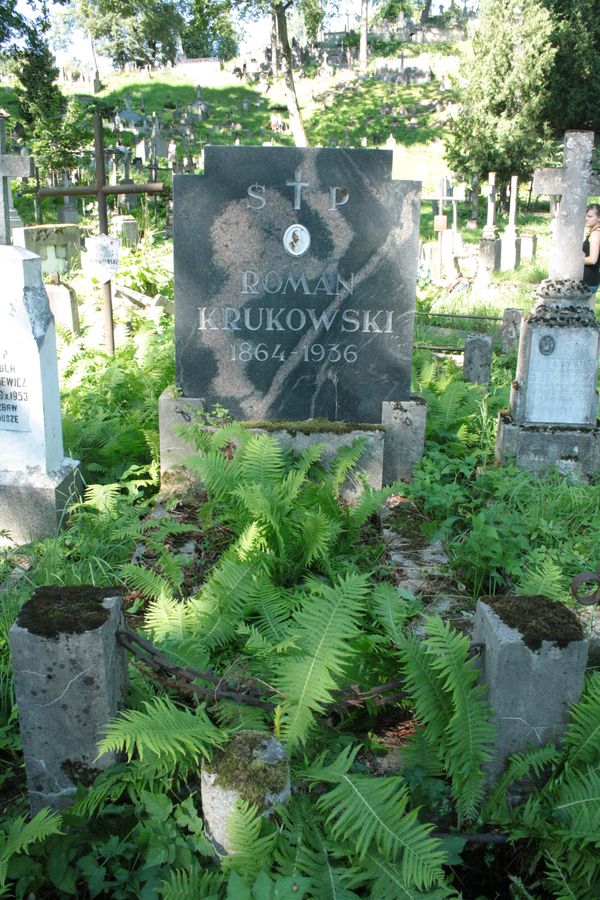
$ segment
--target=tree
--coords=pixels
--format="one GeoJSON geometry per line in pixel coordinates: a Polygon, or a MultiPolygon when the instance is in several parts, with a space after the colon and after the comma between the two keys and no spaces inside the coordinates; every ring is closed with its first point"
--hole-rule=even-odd
{"type": "Polygon", "coordinates": [[[55,83],[58,73],[53,57],[43,36],[30,31],[24,47],[14,51],[14,72],[17,78],[15,90],[19,103],[20,115],[31,143],[31,150],[43,169],[57,173],[76,165],[78,152],[89,138],[89,131],[74,100],[68,101],[55,83]]]}
{"type": "Polygon", "coordinates": [[[140,68],[149,65],[156,65],[175,62],[179,40],[185,29],[184,17],[176,0],[77,0],[77,16],[86,31],[103,46],[103,50],[120,69],[128,65],[140,68]]]}
{"type": "Polygon", "coordinates": [[[556,49],[551,45],[552,21],[541,0],[486,0],[482,5],[479,27],[473,39],[473,56],[463,66],[462,73],[465,80],[459,112],[452,125],[452,133],[448,143],[446,157],[452,170],[467,181],[475,176],[484,181],[490,171],[496,171],[500,188],[507,184],[512,173],[526,178],[543,157],[547,146],[548,131],[544,117],[549,95],[549,80],[556,49]]]}
{"type": "Polygon", "coordinates": [[[600,17],[597,4],[575,0],[543,0],[545,6],[551,14],[553,22],[551,41],[556,53],[544,113],[554,134],[559,137],[568,129],[580,129],[600,131],[600,100],[598,94],[600,83],[600,17]]]}
{"type": "Polygon", "coordinates": [[[231,19],[231,3],[227,0],[191,0],[185,11],[186,26],[182,36],[182,42],[183,50],[189,58],[207,57],[214,57],[225,60],[232,59],[238,53],[238,37],[231,19]]]}

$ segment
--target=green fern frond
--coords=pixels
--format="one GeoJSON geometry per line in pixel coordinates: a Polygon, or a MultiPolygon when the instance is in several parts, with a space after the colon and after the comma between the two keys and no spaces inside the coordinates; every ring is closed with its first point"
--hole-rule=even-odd
{"type": "Polygon", "coordinates": [[[173,601],[175,597],[175,591],[173,585],[164,577],[154,570],[126,562],[119,568],[120,576],[130,590],[140,592],[150,600],[157,601],[173,601]]]}
{"type": "Polygon", "coordinates": [[[558,601],[563,599],[567,595],[566,580],[562,569],[550,559],[546,559],[537,566],[527,569],[521,577],[517,586],[518,593],[524,596],[544,596],[558,601]]]}
{"type": "Polygon", "coordinates": [[[240,454],[241,460],[241,474],[242,480],[264,486],[277,484],[281,480],[284,466],[281,446],[273,437],[267,434],[253,434],[244,447],[240,454]]]}
{"type": "Polygon", "coordinates": [[[300,593],[296,591],[288,591],[276,585],[265,575],[256,577],[248,589],[247,596],[246,610],[247,614],[256,617],[254,623],[264,638],[273,644],[278,643],[285,638],[289,630],[288,625],[300,593]]]}
{"type": "Polygon", "coordinates": [[[118,510],[121,493],[121,488],[119,484],[93,484],[87,486],[84,493],[84,505],[95,510],[102,515],[114,515],[118,510]]]}
{"type": "Polygon", "coordinates": [[[600,672],[593,672],[587,679],[583,694],[580,699],[570,710],[570,723],[563,737],[563,745],[568,755],[567,762],[570,769],[575,769],[590,764],[597,765],[600,760],[600,672]]]}
{"type": "Polygon", "coordinates": [[[327,751],[323,751],[311,765],[300,768],[300,774],[302,778],[307,780],[312,783],[326,782],[327,783],[338,783],[341,776],[347,774],[352,767],[357,755],[361,748],[361,744],[347,745],[330,763],[325,763],[328,755],[327,751]]]}
{"type": "Polygon", "coordinates": [[[169,880],[161,882],[159,893],[161,900],[200,900],[219,900],[224,882],[221,872],[202,870],[197,863],[193,862],[185,869],[171,871],[169,880]]]}
{"type": "Polygon", "coordinates": [[[143,760],[134,759],[127,763],[117,763],[99,775],[83,797],[77,800],[70,810],[73,815],[85,817],[93,817],[109,803],[117,802],[124,794],[138,797],[143,790],[155,790],[173,777],[173,767],[170,760],[161,760],[156,757],[149,757],[143,760]]]}
{"type": "Polygon", "coordinates": [[[394,645],[399,645],[404,635],[404,625],[411,618],[417,615],[422,610],[422,603],[413,596],[407,599],[395,585],[384,582],[376,585],[373,591],[371,605],[372,611],[375,617],[384,629],[386,635],[394,645]]]}
{"type": "Polygon", "coordinates": [[[401,668],[406,690],[411,694],[417,720],[427,725],[422,735],[429,746],[436,749],[442,759],[444,754],[445,731],[452,714],[452,701],[450,692],[446,690],[441,679],[432,664],[432,658],[424,650],[423,643],[413,635],[404,635],[396,633],[396,643],[399,649],[401,668]]]}
{"type": "Polygon", "coordinates": [[[316,560],[327,556],[340,531],[340,525],[320,510],[309,509],[303,512],[299,535],[302,557],[302,564],[308,566],[316,560]]]}
{"type": "Polygon", "coordinates": [[[231,854],[220,859],[222,867],[225,871],[233,870],[245,876],[253,876],[270,861],[277,838],[277,833],[275,829],[265,830],[266,821],[264,817],[260,815],[258,806],[240,799],[236,803],[234,808],[227,821],[227,830],[232,846],[231,854]]]}
{"type": "Polygon", "coordinates": [[[567,832],[570,840],[575,841],[580,848],[587,843],[591,843],[596,846],[600,845],[600,773],[591,768],[583,772],[575,774],[564,781],[559,790],[553,809],[553,813],[558,819],[563,821],[568,820],[567,832]]]}
{"type": "Polygon", "coordinates": [[[209,495],[220,501],[224,500],[233,492],[240,482],[241,472],[241,464],[237,457],[229,460],[220,451],[212,450],[201,456],[192,456],[185,460],[185,464],[193,473],[197,475],[205,487],[209,495]]]}
{"type": "Polygon", "coordinates": [[[374,777],[362,775],[343,775],[335,788],[319,799],[317,809],[326,815],[326,826],[335,840],[351,844],[359,857],[364,858],[376,849],[389,862],[396,863],[407,887],[411,886],[419,890],[425,890],[443,882],[443,865],[447,859],[439,841],[429,835],[433,826],[419,823],[416,810],[407,810],[409,798],[408,790],[402,779],[397,777],[374,777]]]}
{"type": "Polygon", "coordinates": [[[540,779],[548,768],[559,760],[560,754],[553,744],[548,744],[524,754],[514,754],[510,756],[506,769],[498,779],[492,789],[484,805],[482,813],[484,819],[497,822],[510,821],[510,816],[507,801],[507,792],[510,786],[525,780],[540,779]]]}
{"type": "Polygon", "coordinates": [[[425,619],[425,625],[427,636],[426,651],[432,658],[432,666],[441,676],[445,689],[452,693],[454,710],[446,728],[448,753],[446,757],[446,765],[452,779],[453,795],[456,801],[459,820],[474,818],[483,797],[483,766],[491,757],[491,745],[496,731],[491,722],[491,712],[489,704],[484,698],[484,687],[476,684],[478,673],[469,657],[469,639],[455,630],[438,616],[425,619]]]}
{"type": "Polygon", "coordinates": [[[249,559],[251,555],[257,551],[266,549],[266,543],[264,533],[264,528],[260,526],[257,522],[252,522],[241,534],[231,549],[240,560],[245,561],[249,559]]]}
{"type": "Polygon", "coordinates": [[[240,422],[232,421],[210,433],[210,441],[211,449],[220,451],[232,444],[238,452],[244,448],[247,443],[251,438],[252,433],[247,430],[240,422]]]}
{"type": "Polygon", "coordinates": [[[190,601],[190,610],[193,616],[193,632],[205,647],[210,648],[224,646],[233,635],[242,617],[244,605],[252,588],[253,580],[253,566],[248,562],[240,562],[231,551],[222,556],[220,562],[214,568],[198,596],[190,601]]]}
{"type": "Polygon", "coordinates": [[[315,714],[321,712],[324,705],[332,700],[332,691],[339,687],[338,682],[353,651],[350,641],[357,633],[359,618],[362,614],[367,590],[367,577],[349,573],[332,588],[316,581],[301,610],[295,615],[300,653],[281,656],[275,684],[284,699],[281,726],[282,735],[292,744],[305,740],[314,720],[315,714]]]}
{"type": "Polygon", "coordinates": [[[338,449],[332,461],[330,470],[331,484],[337,495],[350,471],[355,468],[357,464],[363,455],[367,445],[367,439],[363,437],[354,439],[350,445],[344,445],[338,449]]]}
{"type": "Polygon", "coordinates": [[[154,639],[158,641],[170,640],[175,641],[182,641],[188,637],[193,627],[194,619],[190,604],[174,599],[164,598],[155,601],[147,607],[144,620],[145,626],[151,633],[154,639]]]}
{"type": "Polygon", "coordinates": [[[51,811],[47,808],[42,808],[28,823],[25,816],[19,816],[12,821],[7,831],[0,835],[0,864],[5,863],[16,853],[28,853],[32,844],[44,840],[49,836],[61,833],[62,817],[57,813],[51,811]]]}
{"type": "Polygon", "coordinates": [[[325,444],[321,443],[314,443],[305,448],[300,454],[295,464],[295,468],[306,478],[309,474],[315,465],[321,458],[325,449],[325,444]]]}
{"type": "Polygon", "coordinates": [[[430,889],[425,893],[415,890],[411,884],[407,884],[400,867],[374,854],[364,861],[366,873],[374,879],[371,885],[371,897],[384,898],[388,900],[448,900],[459,896],[455,890],[448,885],[438,886],[430,889]]]}
{"type": "Polygon", "coordinates": [[[98,743],[99,756],[106,752],[125,752],[129,760],[135,751],[142,760],[146,752],[171,759],[174,763],[191,758],[196,763],[201,756],[208,757],[210,748],[222,744],[227,736],[212,724],[201,706],[196,708],[195,713],[179,708],[170,699],[157,697],[143,703],[145,711],[125,710],[103,728],[105,737],[98,743]]]}
{"type": "Polygon", "coordinates": [[[231,701],[219,700],[211,711],[221,728],[239,731],[269,731],[266,719],[266,712],[262,709],[231,701]]]}

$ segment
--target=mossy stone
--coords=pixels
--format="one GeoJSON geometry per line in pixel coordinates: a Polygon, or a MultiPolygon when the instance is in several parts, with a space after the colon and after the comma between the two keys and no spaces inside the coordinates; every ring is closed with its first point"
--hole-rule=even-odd
{"type": "Polygon", "coordinates": [[[244,800],[257,805],[262,809],[269,801],[269,797],[281,793],[286,787],[289,777],[288,761],[282,746],[276,739],[266,732],[248,731],[236,734],[224,745],[213,752],[210,762],[205,764],[206,771],[217,775],[216,783],[223,789],[236,791],[244,800]]]}
{"type": "Polygon", "coordinates": [[[17,625],[34,634],[50,639],[58,639],[60,634],[77,634],[97,629],[106,622],[111,610],[104,607],[103,602],[106,598],[115,596],[121,593],[118,587],[102,588],[92,585],[76,585],[74,586],[39,586],[23,607],[17,618],[17,625]]]}
{"type": "Polygon", "coordinates": [[[240,423],[247,429],[258,429],[268,432],[286,431],[292,434],[301,433],[308,435],[324,433],[335,434],[347,434],[357,431],[371,432],[376,431],[385,431],[385,426],[373,423],[354,423],[338,421],[333,421],[323,418],[316,418],[308,420],[275,420],[247,421],[240,423]]]}

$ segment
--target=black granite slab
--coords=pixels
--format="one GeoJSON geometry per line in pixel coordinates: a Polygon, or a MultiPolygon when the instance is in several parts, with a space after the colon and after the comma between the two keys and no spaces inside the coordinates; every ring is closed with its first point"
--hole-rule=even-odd
{"type": "Polygon", "coordinates": [[[420,182],[391,180],[392,151],[245,147],[206,147],[204,176],[174,176],[174,226],[176,381],[184,396],[204,398],[207,404],[220,403],[236,417],[248,420],[325,418],[352,422],[381,422],[381,401],[401,399],[409,394],[418,246],[420,182]]]}

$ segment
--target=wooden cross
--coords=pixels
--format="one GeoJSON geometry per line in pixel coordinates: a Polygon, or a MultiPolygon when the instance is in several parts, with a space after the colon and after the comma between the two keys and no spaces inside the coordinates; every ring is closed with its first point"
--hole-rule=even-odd
{"type": "MultiPolygon", "coordinates": [[[[142,193],[152,194],[161,193],[164,188],[163,183],[128,184],[110,185],[106,181],[102,119],[98,113],[94,118],[94,141],[96,168],[96,185],[70,187],[59,189],[44,188],[38,190],[38,196],[96,196],[98,205],[99,227],[100,234],[108,235],[108,218],[107,195],[135,194],[142,193]]],[[[111,285],[109,280],[103,286],[105,334],[106,345],[110,354],[114,354],[114,331],[111,285]]]]}
{"type": "Polygon", "coordinates": [[[594,143],[594,133],[585,131],[570,131],[565,133],[564,150],[564,163],[562,167],[538,169],[534,171],[533,192],[539,195],[562,195],[550,261],[549,278],[582,280],[584,266],[582,248],[586,208],[589,196],[600,194],[600,176],[591,172],[591,162],[594,143]]]}
{"type": "Polygon", "coordinates": [[[11,244],[10,211],[10,190],[9,179],[18,177],[22,178],[32,176],[34,172],[34,162],[32,158],[6,154],[5,124],[6,120],[4,115],[0,114],[0,244],[11,244]]]}

